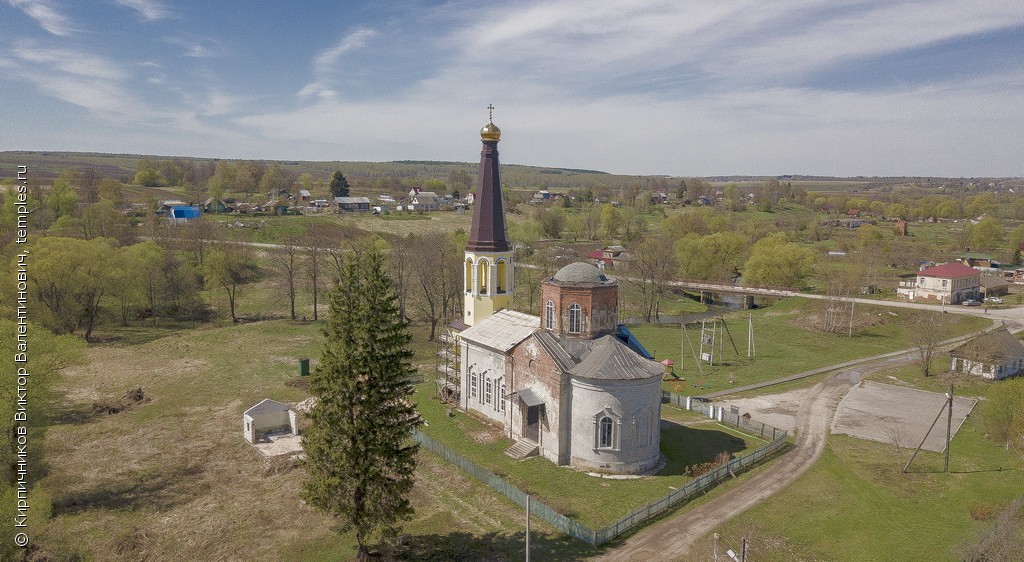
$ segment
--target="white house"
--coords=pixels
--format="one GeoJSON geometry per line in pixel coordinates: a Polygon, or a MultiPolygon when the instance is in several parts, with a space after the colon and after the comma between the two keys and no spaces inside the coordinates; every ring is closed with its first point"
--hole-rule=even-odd
{"type": "Polygon", "coordinates": [[[980,282],[981,272],[977,270],[957,262],[952,262],[918,271],[913,280],[901,281],[897,289],[898,295],[911,300],[930,300],[952,304],[956,304],[968,299],[980,299],[980,282]]]}
{"type": "Polygon", "coordinates": [[[420,191],[413,196],[412,197],[410,203],[416,211],[435,211],[440,209],[441,201],[439,196],[434,192],[420,191]]]}
{"type": "Polygon", "coordinates": [[[1003,328],[979,336],[959,346],[951,351],[951,371],[962,372],[993,380],[1008,377],[1018,373],[1024,368],[1024,345],[1007,330],[1003,328]]]}

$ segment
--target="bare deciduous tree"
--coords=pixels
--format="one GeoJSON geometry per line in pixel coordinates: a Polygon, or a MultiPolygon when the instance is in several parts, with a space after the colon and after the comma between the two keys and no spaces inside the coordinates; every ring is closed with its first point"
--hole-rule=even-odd
{"type": "Polygon", "coordinates": [[[917,363],[926,378],[932,374],[931,364],[939,348],[939,344],[948,337],[952,323],[944,316],[938,315],[929,315],[916,318],[908,328],[910,332],[910,340],[917,352],[917,363]]]}
{"type": "Polygon", "coordinates": [[[435,340],[438,323],[447,323],[450,313],[457,305],[457,298],[461,293],[462,271],[461,254],[450,236],[442,233],[428,233],[407,241],[413,247],[413,282],[416,288],[414,302],[417,309],[430,325],[430,341],[435,340]]]}
{"type": "Polygon", "coordinates": [[[296,313],[296,289],[298,270],[298,256],[301,250],[297,243],[296,237],[292,236],[287,236],[283,242],[281,251],[279,255],[280,259],[279,267],[282,275],[282,281],[288,295],[290,306],[290,319],[295,320],[297,316],[296,313]]]}
{"type": "Polygon", "coordinates": [[[633,259],[629,264],[629,281],[639,292],[641,304],[640,314],[646,322],[652,322],[658,318],[660,303],[667,289],[667,284],[676,268],[675,257],[671,241],[664,236],[644,236],[632,248],[633,259]]]}

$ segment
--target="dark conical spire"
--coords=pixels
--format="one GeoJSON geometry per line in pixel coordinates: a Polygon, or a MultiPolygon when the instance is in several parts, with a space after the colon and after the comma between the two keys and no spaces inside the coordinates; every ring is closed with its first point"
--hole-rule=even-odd
{"type": "Polygon", "coordinates": [[[497,145],[500,137],[500,131],[489,118],[488,124],[480,131],[483,145],[475,195],[473,219],[469,240],[466,247],[468,251],[499,252],[506,252],[510,250],[506,235],[506,228],[500,177],[497,145]]]}

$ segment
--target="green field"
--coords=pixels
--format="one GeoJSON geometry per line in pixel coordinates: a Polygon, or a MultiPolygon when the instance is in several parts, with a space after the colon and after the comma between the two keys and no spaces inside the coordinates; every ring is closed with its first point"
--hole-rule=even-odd
{"type": "MultiPolygon", "coordinates": [[[[699,352],[701,329],[700,324],[687,326],[685,334],[678,325],[646,325],[630,326],[631,330],[658,361],[668,358],[675,362],[675,372],[683,377],[685,381],[666,382],[666,389],[679,394],[701,394],[774,379],[850,360],[913,347],[906,328],[916,320],[934,313],[907,309],[895,309],[873,306],[858,306],[855,310],[858,327],[851,338],[847,334],[823,333],[812,329],[814,315],[818,315],[823,302],[800,299],[788,299],[768,308],[750,312],[754,327],[755,356],[747,358],[748,315],[739,312],[725,318],[729,333],[723,329],[718,350],[722,354],[714,365],[703,364],[700,372],[694,360],[695,352],[699,352]],[[681,350],[686,352],[680,369],[681,350]]],[[[946,314],[954,324],[952,332],[966,333],[986,327],[992,323],[986,319],[946,314]]]]}
{"type": "Polygon", "coordinates": [[[1024,492],[1024,463],[1019,455],[1008,454],[985,438],[972,415],[957,434],[951,446],[950,474],[944,474],[941,453],[921,452],[907,475],[899,472],[912,452],[904,449],[894,456],[893,446],[840,435],[833,436],[821,458],[804,476],[776,495],[715,530],[735,549],[744,535],[751,540],[750,558],[761,561],[833,560],[840,561],[905,560],[959,560],[962,550],[993,524],[992,517],[1024,492]]]}

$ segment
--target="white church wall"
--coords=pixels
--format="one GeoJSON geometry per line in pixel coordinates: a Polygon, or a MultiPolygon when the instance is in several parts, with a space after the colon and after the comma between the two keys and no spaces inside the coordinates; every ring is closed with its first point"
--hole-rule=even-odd
{"type": "Polygon", "coordinates": [[[466,375],[463,379],[462,384],[463,407],[477,412],[503,425],[506,418],[507,404],[505,413],[502,411],[501,386],[505,381],[505,357],[503,353],[497,352],[469,342],[464,342],[463,364],[465,368],[466,375]]]}
{"type": "Polygon", "coordinates": [[[660,460],[660,427],[661,387],[660,376],[642,380],[601,380],[578,378],[572,378],[572,414],[571,465],[584,469],[620,474],[644,472],[656,466],[660,460]],[[600,419],[607,416],[613,420],[612,444],[600,447],[599,439],[600,419]]]}

